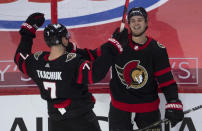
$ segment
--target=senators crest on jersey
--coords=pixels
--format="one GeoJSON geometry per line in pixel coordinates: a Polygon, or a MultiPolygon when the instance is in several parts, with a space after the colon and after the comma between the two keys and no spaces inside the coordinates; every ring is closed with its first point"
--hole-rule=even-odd
{"type": "Polygon", "coordinates": [[[140,61],[134,60],[132,61],[131,61],[125,64],[123,68],[118,66],[119,65],[115,65],[115,68],[117,72],[117,74],[123,84],[127,86],[127,89],[131,88],[136,89],[138,89],[144,86],[146,83],[148,79],[148,74],[146,70],[143,66],[140,65],[140,61]]]}

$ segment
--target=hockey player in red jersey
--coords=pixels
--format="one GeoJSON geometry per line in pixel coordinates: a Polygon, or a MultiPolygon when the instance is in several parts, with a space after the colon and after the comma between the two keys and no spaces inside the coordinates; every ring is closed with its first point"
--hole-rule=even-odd
{"type": "Polygon", "coordinates": [[[27,18],[26,22],[22,24],[20,31],[21,39],[15,55],[14,60],[21,72],[22,72],[32,78],[33,81],[38,85],[42,99],[47,100],[49,119],[50,117],[50,123],[51,131],[99,131],[101,130],[95,115],[92,109],[94,105],[95,101],[92,95],[88,90],[87,84],[95,83],[102,79],[108,71],[109,67],[113,64],[113,59],[119,55],[123,51],[121,46],[118,41],[112,38],[107,42],[101,46],[100,54],[99,58],[92,62],[83,59],[80,55],[66,51],[66,48],[69,43],[69,39],[70,35],[66,28],[61,24],[50,24],[45,27],[44,32],[44,39],[46,43],[50,48],[50,52],[40,51],[33,54],[31,53],[33,42],[33,38],[35,38],[35,33],[38,28],[42,26],[45,20],[43,13],[34,13],[27,18]]]}
{"type": "MultiPolygon", "coordinates": [[[[183,119],[183,106],[181,102],[178,97],[178,88],[172,74],[167,52],[165,47],[157,41],[149,37],[145,33],[148,27],[148,17],[147,13],[144,8],[140,7],[136,8],[133,8],[129,11],[128,16],[128,24],[130,29],[130,33],[128,35],[128,30],[124,28],[123,32],[119,32],[119,28],[114,32],[113,37],[119,41],[122,45],[124,50],[122,54],[115,58],[115,64],[112,65],[112,78],[110,81],[110,89],[111,101],[109,115],[109,131],[132,131],[135,122],[138,128],[143,128],[161,119],[161,115],[159,110],[159,106],[160,100],[158,94],[158,90],[162,90],[165,96],[167,103],[165,106],[165,117],[171,121],[171,126],[173,127],[179,122],[183,119]]],[[[77,48],[76,52],[86,57],[90,60],[95,60],[99,55],[99,48],[94,50],[83,49],[83,50],[77,48]]],[[[157,131],[162,130],[161,124],[157,126],[151,129],[157,131]]]]}

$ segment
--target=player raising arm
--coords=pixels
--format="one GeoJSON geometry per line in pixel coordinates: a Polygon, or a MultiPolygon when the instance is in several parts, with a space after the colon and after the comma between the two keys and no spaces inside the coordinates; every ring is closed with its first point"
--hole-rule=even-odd
{"type": "Polygon", "coordinates": [[[46,43],[50,48],[50,52],[40,51],[33,54],[31,53],[33,41],[33,38],[35,38],[35,33],[38,28],[42,26],[45,20],[44,15],[40,13],[34,13],[28,17],[26,21],[22,26],[20,30],[21,39],[15,55],[14,60],[21,72],[22,72],[32,78],[33,81],[38,85],[42,99],[47,101],[48,108],[48,112],[50,119],[51,131],[100,131],[100,127],[97,120],[95,115],[92,109],[94,105],[94,100],[92,94],[88,92],[88,88],[87,84],[95,83],[102,79],[108,71],[110,66],[113,64],[113,59],[117,56],[122,52],[122,48],[118,41],[114,39],[110,39],[108,43],[103,44],[100,49],[100,57],[92,62],[83,59],[80,55],[73,53],[67,52],[66,48],[69,43],[69,38],[70,36],[66,28],[61,24],[50,24],[45,27],[44,32],[44,39],[46,43]]]}
{"type": "MultiPolygon", "coordinates": [[[[122,45],[124,50],[119,56],[115,57],[114,62],[112,66],[112,78],[110,81],[110,91],[111,99],[109,115],[109,131],[132,131],[135,123],[139,129],[148,126],[161,119],[161,116],[159,108],[160,99],[158,95],[158,90],[162,90],[165,96],[167,103],[165,107],[165,117],[171,122],[171,126],[174,127],[178,123],[184,118],[183,109],[183,105],[180,100],[178,96],[178,87],[174,79],[172,74],[167,52],[166,48],[161,44],[157,41],[151,38],[146,35],[146,31],[148,27],[148,17],[147,13],[144,8],[140,7],[136,7],[131,9],[128,14],[128,22],[130,33],[125,29],[120,33],[118,28],[114,33],[113,37],[117,39],[122,45]]],[[[99,55],[99,48],[94,50],[82,49],[76,49],[72,43],[70,48],[75,52],[81,54],[86,57],[90,60],[96,60],[99,55]]],[[[151,128],[150,130],[154,130],[158,131],[162,130],[161,124],[151,128]]]]}

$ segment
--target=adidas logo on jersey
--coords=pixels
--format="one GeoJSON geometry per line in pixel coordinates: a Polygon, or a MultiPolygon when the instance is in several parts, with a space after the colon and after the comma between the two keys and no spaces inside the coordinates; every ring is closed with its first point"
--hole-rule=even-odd
{"type": "Polygon", "coordinates": [[[50,68],[50,67],[49,63],[46,63],[45,67],[50,68]]]}

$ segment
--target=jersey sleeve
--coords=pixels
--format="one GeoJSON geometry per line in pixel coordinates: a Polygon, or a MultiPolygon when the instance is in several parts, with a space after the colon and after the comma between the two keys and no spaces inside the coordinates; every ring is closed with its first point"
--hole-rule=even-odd
{"type": "Polygon", "coordinates": [[[105,43],[101,45],[101,46],[97,48],[92,50],[92,49],[85,48],[83,49],[77,47],[76,44],[70,42],[67,47],[67,51],[70,52],[76,53],[82,56],[84,60],[85,59],[91,61],[93,61],[104,54],[104,52],[113,53],[118,53],[120,54],[123,50],[121,44],[116,40],[112,38],[108,38],[110,39],[105,43]]]}
{"type": "Polygon", "coordinates": [[[153,55],[154,63],[153,62],[154,69],[154,75],[157,80],[158,81],[160,90],[162,90],[165,96],[167,101],[173,100],[174,99],[178,99],[178,88],[175,80],[174,79],[172,74],[170,65],[167,51],[165,47],[159,43],[157,42],[155,47],[153,51],[153,55]]]}
{"type": "Polygon", "coordinates": [[[83,59],[81,60],[79,65],[78,72],[77,83],[82,84],[80,83],[86,84],[90,84],[95,83],[103,79],[107,73],[109,69],[114,63],[114,57],[117,57],[123,50],[121,45],[119,45],[119,43],[115,45],[110,42],[107,42],[101,46],[101,55],[94,60],[95,61],[83,60],[83,59]],[[119,47],[116,46],[118,45],[119,47]]]}
{"type": "Polygon", "coordinates": [[[28,66],[30,62],[28,59],[30,59],[30,56],[32,56],[31,49],[32,51],[33,38],[32,38],[28,36],[23,35],[21,38],[19,45],[17,49],[14,57],[14,61],[18,67],[20,71],[24,73],[26,75],[28,75],[28,68],[27,64],[28,66]]]}
{"type": "Polygon", "coordinates": [[[71,42],[70,42],[67,47],[66,50],[67,48],[67,52],[76,53],[82,56],[84,60],[85,59],[90,61],[94,61],[99,55],[100,57],[100,53],[101,53],[99,48],[97,48],[93,50],[85,48],[84,49],[78,48],[76,44],[71,42]]]}

